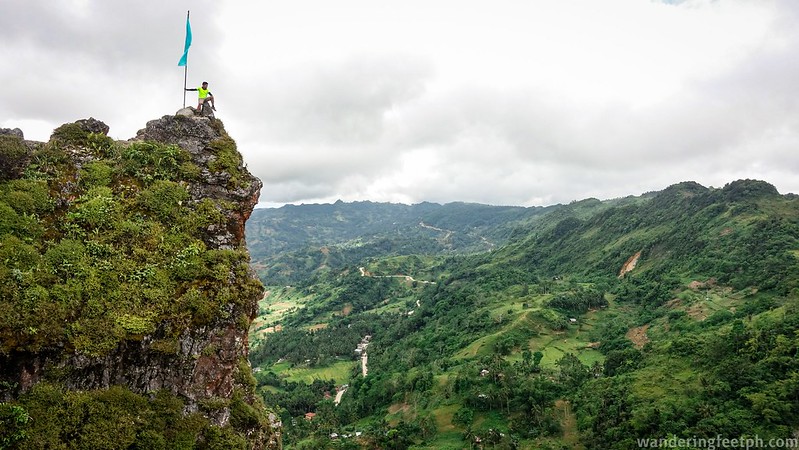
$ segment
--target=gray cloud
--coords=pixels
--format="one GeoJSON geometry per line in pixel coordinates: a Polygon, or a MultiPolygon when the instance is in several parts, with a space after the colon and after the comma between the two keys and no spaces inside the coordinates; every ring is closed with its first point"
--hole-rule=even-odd
{"type": "MultiPolygon", "coordinates": [[[[183,72],[176,66],[183,49],[186,9],[178,3],[147,0],[135,2],[89,0],[82,2],[55,2],[39,0],[6,0],[0,7],[0,41],[2,45],[2,60],[13,63],[0,65],[0,82],[4,87],[4,102],[0,103],[0,114],[20,119],[50,120],[57,124],[83,117],[95,116],[109,123],[113,131],[129,116],[141,116],[139,127],[152,116],[152,108],[162,108],[167,90],[180,94],[183,72]]],[[[215,1],[193,2],[192,26],[202,31],[192,46],[190,60],[207,61],[213,51],[214,36],[219,35],[212,17],[216,10],[215,1]]],[[[136,132],[132,123],[125,126],[127,134],[118,137],[130,137],[136,132]]]]}
{"type": "Polygon", "coordinates": [[[262,95],[269,100],[265,103],[262,118],[265,128],[274,139],[322,143],[329,145],[369,143],[377,142],[384,136],[391,111],[423,95],[425,78],[429,75],[430,68],[425,63],[406,59],[396,55],[370,56],[360,56],[347,61],[324,65],[317,64],[298,66],[276,74],[262,86],[262,95]]]}
{"type": "Polygon", "coordinates": [[[296,66],[277,73],[257,85],[258,98],[265,99],[250,116],[239,115],[236,120],[250,122],[248,127],[255,133],[245,136],[241,148],[256,148],[249,166],[269,185],[274,182],[269,195],[289,202],[324,188],[328,190],[353,186],[353,177],[360,179],[380,176],[391,170],[403,150],[392,142],[398,133],[397,112],[424,95],[424,85],[431,69],[426,63],[396,55],[361,55],[357,58],[321,66],[316,64],[296,66]],[[297,186],[300,180],[309,187],[297,186]]]}
{"type": "Polygon", "coordinates": [[[347,23],[334,23],[289,5],[220,1],[165,2],[5,0],[0,7],[0,82],[4,87],[0,127],[36,120],[53,126],[92,115],[110,124],[113,137],[128,139],[149,120],[176,111],[182,104],[183,70],[175,66],[183,48],[186,9],[191,7],[194,42],[190,54],[189,85],[210,80],[222,120],[237,142],[251,171],[265,182],[261,201],[271,203],[347,200],[405,201],[473,201],[498,204],[547,204],[591,197],[610,198],[659,189],[686,179],[717,187],[738,178],[760,178],[775,184],[781,192],[799,192],[799,96],[799,3],[789,0],[717,3],[708,9],[709,0],[646,2],[635,6],[610,0],[607,8],[643,15],[612,23],[617,14],[605,14],[590,1],[574,3],[584,14],[573,15],[554,6],[515,10],[505,2],[494,17],[485,18],[485,8],[444,2],[421,19],[410,4],[392,10],[405,26],[393,28],[384,11],[348,3],[327,11],[347,23]],[[681,14],[694,25],[690,42],[674,18],[681,14]],[[662,75],[672,61],[686,69],[674,70],[674,80],[662,75]],[[540,34],[529,34],[528,20],[536,20],[540,34]],[[739,36],[749,36],[735,47],[723,47],[739,36]],[[696,45],[706,53],[684,57],[696,45]],[[439,13],[455,19],[438,26],[439,13]],[[662,32],[647,34],[646,26],[654,26],[662,32]],[[420,25],[415,33],[407,31],[410,24],[420,25]],[[628,26],[640,18],[640,28],[628,26]]]}
{"type": "MultiPolygon", "coordinates": [[[[49,50],[47,57],[84,60],[93,59],[103,63],[105,71],[124,71],[131,69],[147,71],[164,70],[163,61],[173,61],[176,65],[182,50],[186,9],[181,3],[155,0],[142,0],[134,3],[110,0],[89,0],[82,2],[56,2],[40,0],[4,0],[0,17],[0,37],[6,44],[28,46],[49,50]]],[[[201,0],[192,2],[190,6],[196,8],[191,21],[207,29],[213,25],[213,17],[218,10],[217,2],[201,0]]],[[[207,34],[200,34],[196,39],[213,42],[207,34]]],[[[201,46],[196,46],[195,51],[203,51],[201,46]]]]}

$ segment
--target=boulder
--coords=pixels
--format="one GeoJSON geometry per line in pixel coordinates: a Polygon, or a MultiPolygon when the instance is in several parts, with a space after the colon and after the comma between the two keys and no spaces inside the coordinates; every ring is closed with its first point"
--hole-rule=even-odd
{"type": "Polygon", "coordinates": [[[107,135],[109,131],[109,126],[102,122],[91,117],[87,119],[82,119],[75,122],[80,125],[83,130],[89,132],[99,134],[107,135]]]}
{"type": "Polygon", "coordinates": [[[7,128],[0,128],[0,135],[7,135],[16,136],[20,138],[20,139],[24,139],[23,131],[18,128],[11,129],[7,128]]]}

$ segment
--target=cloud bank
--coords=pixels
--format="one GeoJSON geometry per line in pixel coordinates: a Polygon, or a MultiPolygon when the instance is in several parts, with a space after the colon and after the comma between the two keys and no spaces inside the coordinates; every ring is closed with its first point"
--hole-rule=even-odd
{"type": "MultiPolygon", "coordinates": [[[[283,3],[246,1],[190,2],[194,40],[189,56],[189,85],[208,79],[217,98],[218,114],[238,143],[251,171],[264,182],[261,198],[263,205],[362,200],[413,203],[423,201],[468,201],[495,204],[544,205],[592,197],[604,199],[660,189],[688,179],[716,187],[742,177],[771,181],[782,192],[799,192],[799,101],[795,95],[799,82],[799,4],[786,0],[692,0],[669,2],[631,0],[530,2],[423,1],[303,0],[283,3]]],[[[20,126],[29,138],[48,133],[61,123],[92,115],[111,125],[114,137],[128,139],[150,119],[175,112],[182,104],[183,70],[175,66],[181,53],[187,3],[84,0],[60,3],[11,0],[0,6],[0,37],[5,64],[0,73],[6,93],[0,107],[0,127],[20,126]]]]}

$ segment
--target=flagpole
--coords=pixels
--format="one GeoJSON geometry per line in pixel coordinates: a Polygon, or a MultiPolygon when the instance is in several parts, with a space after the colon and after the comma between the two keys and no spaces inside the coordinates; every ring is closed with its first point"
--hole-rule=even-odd
{"type": "MultiPolygon", "coordinates": [[[[183,100],[183,108],[187,107],[186,106],[186,102],[187,74],[188,60],[188,56],[187,54],[186,60],[186,64],[184,67],[184,79],[183,100]]],[[[190,11],[189,9],[187,12],[187,24],[189,20],[190,11]]]]}

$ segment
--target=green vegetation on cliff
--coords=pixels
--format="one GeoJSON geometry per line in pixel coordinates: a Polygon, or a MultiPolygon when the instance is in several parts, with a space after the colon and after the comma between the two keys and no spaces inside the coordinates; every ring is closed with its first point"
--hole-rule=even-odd
{"type": "Polygon", "coordinates": [[[252,198],[260,185],[242,167],[241,156],[219,122],[199,123],[190,117],[166,117],[154,125],[202,127],[213,139],[198,156],[177,145],[148,140],[115,142],[104,134],[101,123],[91,119],[58,127],[47,143],[26,142],[15,136],[0,136],[0,440],[0,448],[128,449],[261,448],[276,436],[264,436],[271,426],[262,402],[253,395],[254,387],[243,342],[256,301],[264,289],[249,269],[249,254],[235,234],[243,234],[239,211],[255,205],[238,205],[233,195],[202,195],[203,189],[241,190],[252,198]]]}
{"type": "Polygon", "coordinates": [[[119,146],[104,135],[82,132],[77,124],[67,124],[54,131],[52,141],[41,145],[29,156],[34,163],[21,179],[7,181],[0,186],[0,240],[4,263],[0,270],[0,352],[35,352],[57,347],[91,355],[102,355],[117,347],[121,341],[153,333],[159,324],[169,323],[165,339],[174,339],[188,325],[203,326],[216,318],[225,304],[247,301],[261,288],[248,277],[248,256],[245,250],[208,249],[202,238],[210,226],[226,226],[221,206],[209,197],[197,203],[190,202],[186,182],[195,181],[199,170],[186,151],[176,146],[140,141],[119,146]],[[89,150],[91,159],[86,165],[75,164],[69,152],[89,150]],[[226,282],[231,273],[239,283],[226,282]]]}

